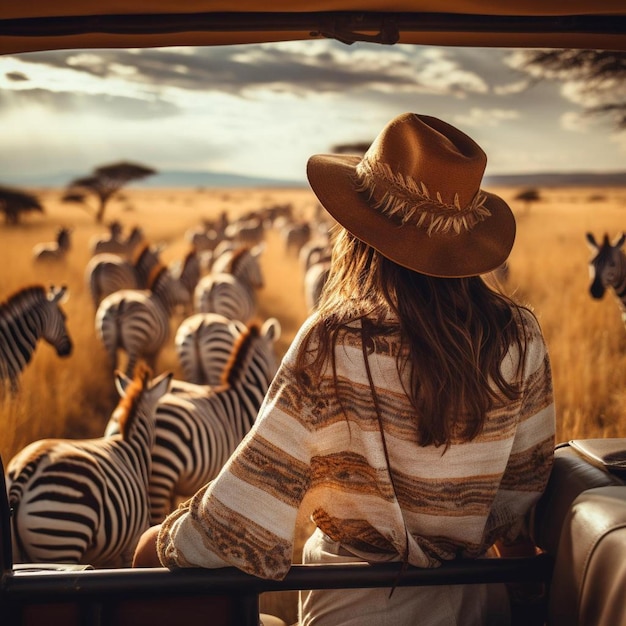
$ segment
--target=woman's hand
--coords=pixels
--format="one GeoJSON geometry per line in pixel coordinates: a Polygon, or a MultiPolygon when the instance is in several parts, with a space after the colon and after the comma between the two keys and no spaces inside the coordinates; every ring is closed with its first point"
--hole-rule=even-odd
{"type": "Polygon", "coordinates": [[[150,528],[142,534],[136,547],[132,564],[132,567],[162,567],[160,560],[159,560],[156,547],[158,534],[161,526],[157,525],[150,528]]]}

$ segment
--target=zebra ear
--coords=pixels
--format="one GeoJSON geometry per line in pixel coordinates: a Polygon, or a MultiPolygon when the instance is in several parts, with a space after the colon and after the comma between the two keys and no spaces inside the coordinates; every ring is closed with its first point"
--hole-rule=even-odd
{"type": "Polygon", "coordinates": [[[279,321],[277,318],[271,317],[266,320],[263,324],[261,328],[261,335],[274,342],[280,338],[282,329],[279,321]]]}
{"type": "Polygon", "coordinates": [[[260,257],[265,248],[265,244],[266,243],[262,242],[256,245],[252,248],[250,252],[251,252],[252,256],[257,258],[260,257]]]}
{"type": "Polygon", "coordinates": [[[247,331],[248,328],[244,322],[240,320],[231,320],[228,326],[230,331],[233,336],[237,337],[243,333],[247,331]]]}
{"type": "Polygon", "coordinates": [[[47,296],[49,301],[53,303],[62,303],[66,302],[69,297],[69,293],[66,285],[62,285],[61,287],[57,288],[51,285],[47,296]]]}
{"type": "Polygon", "coordinates": [[[120,397],[125,397],[127,388],[131,384],[132,380],[126,376],[122,371],[116,370],[114,374],[115,378],[115,385],[117,390],[120,397]]]}
{"type": "Polygon", "coordinates": [[[150,389],[154,390],[159,397],[163,395],[168,392],[171,382],[173,378],[173,372],[164,372],[158,376],[153,379],[150,383],[150,389]]]}
{"type": "Polygon", "coordinates": [[[613,247],[617,248],[621,248],[626,240],[626,234],[622,233],[620,237],[614,242],[613,247]]]}
{"type": "Polygon", "coordinates": [[[586,239],[588,243],[592,249],[597,251],[599,247],[596,241],[594,236],[591,232],[587,232],[586,235],[586,239]]]}

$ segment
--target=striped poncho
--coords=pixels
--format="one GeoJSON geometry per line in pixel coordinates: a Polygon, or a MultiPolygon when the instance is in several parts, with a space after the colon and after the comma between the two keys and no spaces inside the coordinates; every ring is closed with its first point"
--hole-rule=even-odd
{"type": "MultiPolygon", "coordinates": [[[[162,564],[168,568],[234,566],[259,577],[279,579],[285,576],[292,562],[296,521],[304,501],[315,525],[349,551],[371,561],[404,559],[419,567],[434,567],[454,557],[480,557],[498,538],[513,537],[524,529],[524,519],[545,488],[552,464],[555,426],[552,381],[548,354],[538,323],[530,312],[522,308],[523,324],[528,341],[520,399],[512,402],[503,398],[488,415],[483,431],[470,442],[453,441],[449,447],[419,446],[416,441],[416,414],[403,389],[396,362],[400,342],[398,333],[376,338],[368,359],[380,409],[391,469],[390,474],[363,354],[359,320],[340,331],[335,352],[337,385],[330,366],[320,376],[310,377],[304,386],[295,384],[294,365],[305,331],[322,321],[314,315],[305,323],[284,358],[253,426],[217,478],[166,518],[159,534],[157,549],[162,564]]],[[[512,347],[501,366],[508,379],[514,378],[520,355],[512,347]]]]}

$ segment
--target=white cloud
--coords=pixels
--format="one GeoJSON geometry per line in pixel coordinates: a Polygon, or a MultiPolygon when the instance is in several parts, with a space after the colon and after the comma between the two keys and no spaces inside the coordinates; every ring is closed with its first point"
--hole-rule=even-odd
{"type": "Polygon", "coordinates": [[[519,111],[494,108],[486,109],[473,107],[468,113],[457,115],[454,118],[457,123],[467,126],[475,127],[496,126],[503,122],[518,119],[520,115],[519,111]]]}
{"type": "Polygon", "coordinates": [[[563,129],[569,131],[582,133],[586,133],[591,125],[591,122],[589,118],[584,116],[577,112],[571,111],[567,111],[562,114],[560,118],[560,124],[563,129]]]}
{"type": "Polygon", "coordinates": [[[626,130],[624,130],[619,132],[612,135],[609,139],[610,142],[616,143],[620,152],[626,154],[626,130]]]}
{"type": "Polygon", "coordinates": [[[528,87],[528,81],[524,79],[519,81],[513,82],[507,84],[494,87],[494,92],[496,95],[500,95],[504,96],[518,94],[524,92],[528,87]]]}

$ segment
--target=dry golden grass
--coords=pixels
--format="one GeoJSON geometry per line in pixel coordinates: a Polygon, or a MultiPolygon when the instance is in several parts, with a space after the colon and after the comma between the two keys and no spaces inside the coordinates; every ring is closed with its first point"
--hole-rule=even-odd
{"type": "MultiPolygon", "coordinates": [[[[611,238],[624,228],[626,212],[626,188],[616,189],[570,189],[542,190],[543,201],[527,209],[512,200],[518,189],[494,189],[510,202],[518,218],[518,235],[510,261],[510,279],[506,289],[534,308],[545,333],[551,355],[556,399],[559,442],[573,438],[626,436],[622,407],[626,399],[626,333],[612,293],[599,302],[590,297],[587,265],[590,255],[584,237],[587,230],[599,237],[607,231],[611,238]]],[[[21,390],[15,398],[3,397],[1,409],[0,452],[5,462],[28,442],[44,437],[99,437],[117,400],[112,375],[94,331],[93,309],[84,277],[91,237],[107,230],[95,223],[90,215],[76,206],[60,204],[58,189],[41,193],[47,214],[26,216],[21,227],[0,227],[0,299],[4,299],[17,289],[30,284],[68,284],[71,296],[64,306],[75,348],[71,357],[61,360],[46,343],[39,343],[32,362],[23,373],[21,390]],[[32,262],[31,250],[35,243],[52,240],[59,225],[73,226],[73,246],[64,265],[37,269],[32,262]]],[[[123,200],[112,202],[105,220],[119,219],[127,229],[140,224],[151,242],[167,244],[161,258],[167,262],[182,257],[188,248],[183,236],[186,229],[225,210],[233,217],[253,209],[290,201],[301,215],[310,215],[318,203],[309,190],[126,190],[123,200]]],[[[306,314],[302,285],[302,273],[295,257],[286,255],[278,233],[269,232],[262,260],[267,284],[260,294],[261,317],[277,316],[282,326],[282,336],[276,347],[281,357],[306,314]]],[[[292,623],[295,619],[295,594],[267,594],[261,607],[292,623]]],[[[179,372],[172,347],[161,355],[158,369],[179,372]]]]}

